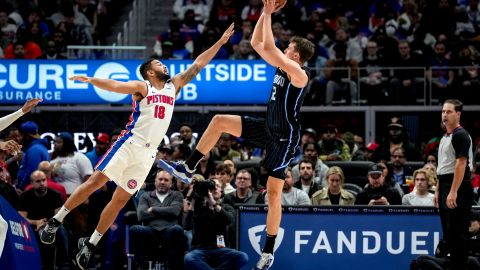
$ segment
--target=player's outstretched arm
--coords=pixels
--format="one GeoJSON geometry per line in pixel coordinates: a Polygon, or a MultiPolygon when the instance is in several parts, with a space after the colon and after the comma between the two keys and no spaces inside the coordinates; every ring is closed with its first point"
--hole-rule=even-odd
{"type": "Polygon", "coordinates": [[[234,32],[234,24],[232,23],[217,42],[197,57],[192,65],[184,71],[176,75],[172,79],[172,81],[176,87],[176,91],[178,95],[178,93],[182,87],[190,82],[214,57],[221,47],[221,46],[227,42],[234,32]]]}
{"type": "Polygon", "coordinates": [[[22,111],[23,113],[27,113],[31,111],[30,110],[44,100],[40,98],[33,98],[28,100],[27,100],[22,107],[22,111]]]}
{"type": "Polygon", "coordinates": [[[108,91],[125,94],[129,94],[136,95],[140,94],[143,98],[147,95],[147,91],[146,84],[140,81],[133,81],[123,82],[110,79],[103,79],[91,77],[81,75],[73,76],[68,79],[92,84],[95,86],[108,91]]]}
{"type": "Polygon", "coordinates": [[[43,99],[39,98],[34,98],[27,100],[24,104],[22,108],[13,113],[12,113],[0,118],[0,131],[1,131],[9,126],[19,118],[30,111],[33,107],[37,105],[38,103],[43,101],[43,99]]]}
{"type": "Polygon", "coordinates": [[[263,11],[257,22],[254,29],[250,43],[253,49],[254,48],[257,52],[257,48],[263,47],[263,30],[264,18],[264,14],[263,11]]]}
{"type": "Polygon", "coordinates": [[[263,30],[263,46],[258,46],[255,50],[261,55],[264,60],[274,67],[278,67],[285,71],[289,75],[293,85],[299,87],[304,87],[308,81],[308,77],[305,71],[301,67],[298,63],[290,59],[281,52],[276,46],[274,40],[271,24],[271,14],[281,9],[283,6],[275,6],[275,0],[263,0],[264,5],[264,9],[263,13],[264,15],[263,30]]]}

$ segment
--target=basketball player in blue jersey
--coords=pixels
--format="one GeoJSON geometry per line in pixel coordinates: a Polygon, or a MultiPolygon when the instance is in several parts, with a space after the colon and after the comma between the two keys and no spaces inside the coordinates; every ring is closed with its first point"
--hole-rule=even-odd
{"type": "Polygon", "coordinates": [[[155,159],[157,148],[166,133],[172,117],[175,98],[182,87],[188,83],[211,61],[223,44],[227,42],[233,33],[233,23],[218,41],[207,50],[198,56],[191,66],[187,69],[170,79],[166,66],[156,59],[151,59],[140,65],[140,73],[145,81],[138,81],[120,82],[115,80],[95,78],[84,76],[74,76],[69,79],[92,84],[97,87],[110,91],[125,94],[131,94],[133,110],[129,121],[117,140],[98,163],[92,176],[72,193],[61,209],[48,223],[40,233],[40,238],[43,243],[50,244],[54,242],[56,231],[68,213],[84,201],[94,192],[110,180],[114,181],[118,187],[115,191],[111,200],[101,213],[100,220],[92,236],[80,239],[78,245],[80,250],[76,257],[77,265],[82,269],[86,268],[92,253],[102,236],[112,224],[118,214],[133,194],[142,186],[149,171],[155,159]]]}
{"type": "Polygon", "coordinates": [[[275,46],[271,25],[271,15],[283,7],[275,5],[275,0],[264,0],[264,10],[255,27],[251,42],[253,47],[263,59],[273,66],[277,67],[267,109],[266,119],[258,119],[245,116],[227,115],[215,115],[197,145],[196,149],[185,162],[171,163],[161,161],[161,167],[169,171],[177,177],[189,181],[200,159],[213,148],[223,132],[242,138],[256,146],[266,149],[266,156],[262,164],[269,172],[267,183],[269,209],[266,224],[267,236],[262,255],[255,269],[268,269],[273,263],[273,249],[277,232],[279,228],[281,219],[281,197],[285,176],[285,170],[295,156],[295,150],[299,142],[300,134],[299,111],[306,93],[306,89],[309,79],[309,70],[303,66],[314,55],[314,44],[304,38],[296,37],[291,38],[290,43],[283,53],[275,46]]]}

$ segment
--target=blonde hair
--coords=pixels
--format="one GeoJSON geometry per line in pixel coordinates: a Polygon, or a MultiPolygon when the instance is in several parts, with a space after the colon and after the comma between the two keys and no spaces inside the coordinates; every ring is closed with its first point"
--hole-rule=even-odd
{"type": "Polygon", "coordinates": [[[333,166],[329,168],[326,174],[326,180],[328,181],[329,176],[335,174],[340,176],[340,181],[341,185],[343,185],[345,180],[344,174],[341,168],[337,166],[333,166]]]}
{"type": "Polygon", "coordinates": [[[430,163],[426,163],[423,167],[423,169],[425,169],[430,172],[433,178],[433,181],[432,186],[436,186],[436,185],[438,181],[438,177],[436,171],[436,166],[430,163]]]}
{"type": "Polygon", "coordinates": [[[199,182],[205,181],[205,179],[203,175],[199,174],[194,174],[192,177],[193,179],[199,182]]]}
{"type": "Polygon", "coordinates": [[[415,179],[417,174],[422,173],[425,175],[427,181],[428,187],[429,188],[436,185],[436,180],[433,173],[429,170],[424,168],[420,168],[420,169],[415,170],[413,174],[413,181],[415,185],[415,179]]]}

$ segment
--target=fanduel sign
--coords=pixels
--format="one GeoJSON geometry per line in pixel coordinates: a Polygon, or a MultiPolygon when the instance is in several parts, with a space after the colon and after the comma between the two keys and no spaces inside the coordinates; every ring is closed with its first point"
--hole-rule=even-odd
{"type": "MultiPolygon", "coordinates": [[[[18,60],[6,60],[0,62],[0,101],[4,104],[19,104],[30,98],[39,97],[44,99],[44,104],[100,104],[107,103],[128,104],[132,102],[129,95],[115,93],[103,90],[92,85],[68,80],[72,75],[81,75],[125,81],[132,80],[143,80],[138,70],[142,62],[137,60],[106,61],[80,60],[75,61],[65,60],[34,61],[18,60]]],[[[213,61],[209,64],[188,84],[183,87],[176,101],[181,104],[266,104],[272,85],[274,69],[263,61],[229,61],[213,61]]],[[[172,76],[186,70],[193,61],[180,60],[163,61],[172,76]]]]}
{"type": "MultiPolygon", "coordinates": [[[[274,269],[300,269],[304,270],[315,269],[352,269],[353,264],[355,269],[369,269],[373,270],[396,269],[409,269],[410,262],[420,255],[433,254],[436,246],[441,238],[441,229],[439,217],[434,210],[424,208],[417,212],[413,209],[399,208],[394,209],[390,208],[328,207],[285,207],[278,238],[277,236],[274,269]]],[[[262,206],[255,210],[250,207],[241,206],[239,210],[239,240],[240,249],[249,255],[250,261],[248,266],[242,269],[252,269],[265,240],[264,228],[266,213],[262,206]]]]}

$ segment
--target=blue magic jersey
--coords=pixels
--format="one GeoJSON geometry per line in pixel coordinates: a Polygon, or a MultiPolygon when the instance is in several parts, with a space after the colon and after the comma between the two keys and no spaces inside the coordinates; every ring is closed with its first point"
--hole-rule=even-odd
{"type": "MultiPolygon", "coordinates": [[[[267,128],[272,134],[283,136],[288,136],[291,138],[300,136],[300,126],[299,113],[308,89],[304,88],[298,88],[292,85],[288,77],[287,73],[279,68],[276,69],[276,70],[269,102],[268,103],[266,119],[267,128]]],[[[310,80],[310,72],[308,68],[302,67],[306,72],[310,80]]]]}

